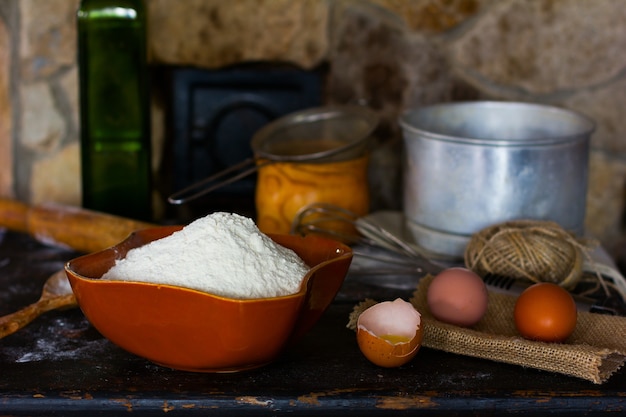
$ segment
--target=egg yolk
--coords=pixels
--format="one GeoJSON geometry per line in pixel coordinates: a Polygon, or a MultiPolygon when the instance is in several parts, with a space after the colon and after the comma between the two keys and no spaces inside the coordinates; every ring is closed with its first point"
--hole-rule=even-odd
{"type": "Polygon", "coordinates": [[[380,338],[389,342],[393,344],[406,343],[407,343],[412,339],[410,338],[411,337],[388,334],[390,335],[385,335],[379,336],[380,338]]]}

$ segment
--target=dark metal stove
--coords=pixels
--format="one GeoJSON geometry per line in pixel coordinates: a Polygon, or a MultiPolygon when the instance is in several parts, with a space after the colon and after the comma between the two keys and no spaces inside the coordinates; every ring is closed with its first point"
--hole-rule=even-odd
{"type": "MultiPolygon", "coordinates": [[[[207,70],[188,68],[168,68],[166,77],[169,90],[166,103],[170,103],[167,121],[167,128],[171,143],[167,144],[165,162],[171,176],[166,194],[177,191],[252,156],[250,141],[255,132],[264,125],[281,116],[305,108],[319,106],[322,101],[323,70],[306,71],[290,67],[270,65],[247,65],[218,70],[207,70]]],[[[251,176],[221,188],[194,201],[179,207],[168,207],[169,215],[185,221],[219,210],[234,211],[253,217],[256,176],[251,176]]]]}

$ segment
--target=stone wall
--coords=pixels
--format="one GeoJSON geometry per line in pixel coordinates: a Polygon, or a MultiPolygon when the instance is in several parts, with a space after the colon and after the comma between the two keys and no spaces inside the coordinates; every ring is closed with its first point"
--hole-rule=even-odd
{"type": "MultiPolygon", "coordinates": [[[[150,12],[150,53],[152,63],[186,65],[209,68],[250,61],[288,62],[309,69],[328,64],[327,101],[335,103],[367,103],[384,118],[377,136],[380,145],[372,159],[373,208],[400,208],[399,167],[401,147],[397,116],[403,109],[420,104],[454,100],[483,99],[527,101],[550,104],[581,111],[598,122],[592,141],[591,166],[586,228],[610,249],[622,239],[626,169],[626,118],[621,115],[626,97],[626,9],[620,0],[238,0],[147,0],[150,12]]],[[[75,10],[79,0],[0,0],[0,195],[35,203],[51,200],[72,205],[80,202],[78,138],[75,10]]],[[[159,105],[154,105],[155,161],[159,161],[163,119],[159,105]]]]}

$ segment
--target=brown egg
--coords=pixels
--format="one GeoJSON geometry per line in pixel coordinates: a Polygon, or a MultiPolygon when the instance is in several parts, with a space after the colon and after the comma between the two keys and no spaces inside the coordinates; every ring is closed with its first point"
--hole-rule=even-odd
{"type": "Polygon", "coordinates": [[[447,269],[441,272],[433,279],[428,288],[427,297],[427,304],[433,316],[440,321],[464,327],[471,326],[479,322],[486,312],[488,303],[488,292],[485,284],[480,276],[466,268],[456,267],[447,269]]]}
{"type": "Polygon", "coordinates": [[[423,327],[420,314],[410,303],[399,298],[393,301],[381,302],[365,310],[359,317],[357,323],[357,343],[364,356],[373,363],[382,367],[397,367],[407,363],[416,355],[421,345],[423,337],[423,327]]]}

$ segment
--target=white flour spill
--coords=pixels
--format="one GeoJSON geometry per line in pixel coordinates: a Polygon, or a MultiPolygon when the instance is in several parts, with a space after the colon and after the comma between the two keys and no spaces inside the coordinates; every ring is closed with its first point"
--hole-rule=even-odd
{"type": "Polygon", "coordinates": [[[48,326],[43,326],[33,334],[33,343],[20,346],[5,346],[2,350],[2,355],[18,363],[46,361],[75,360],[97,356],[110,347],[110,342],[106,339],[101,337],[91,340],[85,339],[84,334],[90,327],[89,323],[84,319],[77,323],[72,320],[64,318],[57,318],[48,326]]]}
{"type": "Polygon", "coordinates": [[[282,296],[295,293],[299,290],[302,280],[309,268],[293,251],[277,244],[259,230],[251,219],[235,214],[218,212],[199,219],[167,237],[129,251],[124,259],[118,261],[101,279],[139,281],[180,286],[223,296],[241,299],[282,296]]]}

